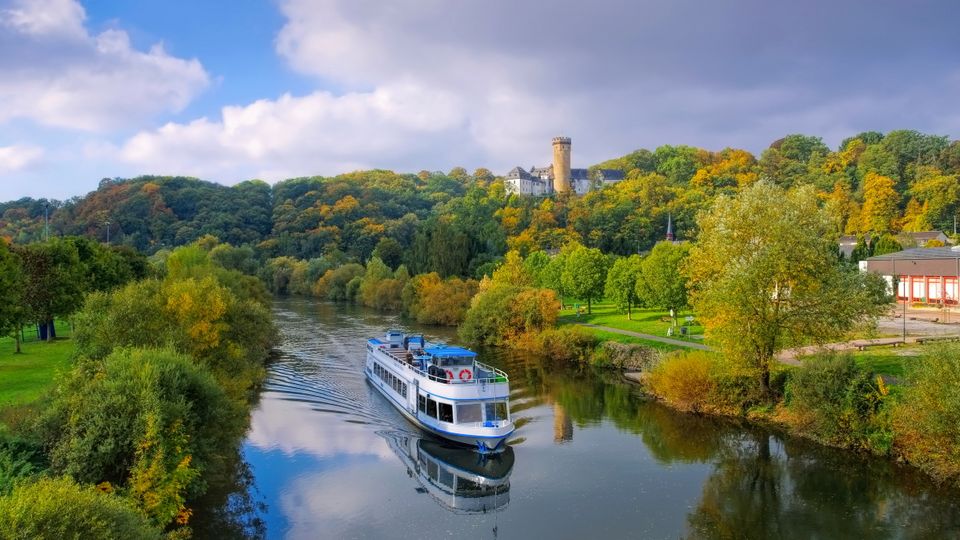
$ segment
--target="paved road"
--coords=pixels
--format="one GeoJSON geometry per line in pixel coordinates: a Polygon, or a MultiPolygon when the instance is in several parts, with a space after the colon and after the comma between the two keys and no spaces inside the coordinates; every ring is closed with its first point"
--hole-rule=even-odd
{"type": "Polygon", "coordinates": [[[575,323],[580,326],[589,327],[608,332],[615,333],[657,342],[683,347],[709,351],[710,347],[702,344],[685,341],[649,334],[635,332],[616,328],[587,323],[575,323]]]}

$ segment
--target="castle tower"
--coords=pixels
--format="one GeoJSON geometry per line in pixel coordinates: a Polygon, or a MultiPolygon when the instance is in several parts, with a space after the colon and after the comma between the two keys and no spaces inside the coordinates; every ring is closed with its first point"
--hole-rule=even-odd
{"type": "Polygon", "coordinates": [[[554,191],[559,193],[571,191],[571,148],[572,142],[570,137],[554,137],[552,141],[553,149],[553,185],[554,191]]]}

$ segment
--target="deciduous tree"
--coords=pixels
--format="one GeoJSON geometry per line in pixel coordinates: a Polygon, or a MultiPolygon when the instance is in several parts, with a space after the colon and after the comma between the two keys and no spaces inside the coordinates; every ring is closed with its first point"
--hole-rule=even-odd
{"type": "Polygon", "coordinates": [[[641,271],[641,257],[636,254],[629,257],[618,258],[613,264],[607,274],[607,280],[605,286],[605,294],[607,298],[613,300],[620,310],[626,310],[628,319],[632,319],[632,307],[638,304],[637,284],[641,271]]]}
{"type": "Polygon", "coordinates": [[[821,208],[815,191],[810,186],[788,191],[762,180],[733,198],[722,196],[699,218],[700,234],[690,253],[684,272],[691,280],[691,302],[698,315],[705,323],[708,334],[730,358],[755,369],[761,388],[769,394],[771,361],[783,347],[822,342],[840,337],[855,325],[879,314],[885,307],[885,287],[876,276],[847,270],[838,263],[830,219],[821,208]]]}
{"type": "Polygon", "coordinates": [[[599,249],[576,246],[566,257],[565,264],[561,278],[565,292],[581,300],[587,300],[589,314],[592,308],[592,302],[602,298],[606,281],[608,262],[607,258],[599,249]]]}

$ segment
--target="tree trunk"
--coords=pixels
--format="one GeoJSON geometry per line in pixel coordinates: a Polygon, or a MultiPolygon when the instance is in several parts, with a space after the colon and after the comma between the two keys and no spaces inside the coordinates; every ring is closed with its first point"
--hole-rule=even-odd
{"type": "Polygon", "coordinates": [[[770,384],[770,363],[768,358],[760,361],[761,381],[760,379],[762,395],[769,400],[772,396],[770,384]]]}
{"type": "Polygon", "coordinates": [[[21,353],[22,327],[18,325],[18,326],[15,330],[15,344],[16,348],[15,353],[20,354],[21,353]]]}
{"type": "Polygon", "coordinates": [[[592,312],[591,304],[591,300],[592,299],[588,298],[588,314],[591,314],[592,312]]]}
{"type": "Polygon", "coordinates": [[[632,320],[632,304],[628,299],[628,320],[632,320]]]}

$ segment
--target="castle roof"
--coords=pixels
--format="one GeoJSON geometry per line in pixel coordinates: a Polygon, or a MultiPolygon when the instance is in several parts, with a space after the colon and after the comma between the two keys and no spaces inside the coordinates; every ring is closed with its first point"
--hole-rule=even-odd
{"type": "Polygon", "coordinates": [[[619,181],[624,179],[625,175],[623,171],[616,169],[596,169],[596,176],[599,180],[606,181],[619,181]]]}
{"type": "Polygon", "coordinates": [[[589,178],[588,169],[576,168],[572,168],[570,171],[571,180],[586,180],[589,178]]]}
{"type": "Polygon", "coordinates": [[[512,169],[506,174],[505,178],[509,180],[510,179],[530,179],[531,175],[521,167],[517,166],[512,169]]]}

